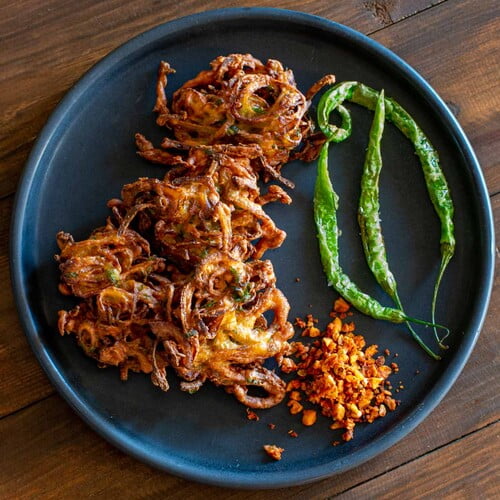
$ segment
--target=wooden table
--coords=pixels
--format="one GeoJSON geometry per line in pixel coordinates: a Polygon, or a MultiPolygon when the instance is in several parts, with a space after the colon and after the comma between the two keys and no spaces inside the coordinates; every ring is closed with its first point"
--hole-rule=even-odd
{"type": "MultiPolygon", "coordinates": [[[[70,498],[98,495],[106,498],[169,496],[183,498],[204,496],[262,498],[272,494],[276,499],[293,497],[312,498],[339,495],[343,498],[414,496],[492,497],[500,491],[498,435],[499,431],[498,336],[500,321],[500,281],[497,274],[487,319],[477,345],[457,383],[436,410],[414,432],[380,456],[344,474],[310,485],[271,492],[249,492],[208,487],[173,477],[142,464],[116,450],[87,427],[54,391],[30,350],[21,330],[9,285],[8,234],[14,194],[23,165],[39,131],[59,100],[90,66],[132,36],[177,17],[211,8],[230,6],[230,2],[218,0],[195,1],[109,0],[105,2],[56,0],[3,0],[0,6],[0,278],[0,440],[0,497],[47,497],[70,498]]],[[[241,4],[296,8],[346,24],[372,37],[405,59],[430,82],[458,117],[480,160],[490,194],[497,229],[500,225],[499,60],[500,4],[494,0],[305,0],[301,3],[285,0],[241,2],[241,4]]]]}

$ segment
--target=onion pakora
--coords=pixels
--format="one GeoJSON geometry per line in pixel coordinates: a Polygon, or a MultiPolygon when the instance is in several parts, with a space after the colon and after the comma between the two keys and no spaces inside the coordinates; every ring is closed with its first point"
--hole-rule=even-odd
{"type": "Polygon", "coordinates": [[[122,379],[126,379],[129,370],[151,374],[153,383],[168,391],[165,368],[171,366],[183,380],[181,389],[191,392],[198,389],[207,379],[223,387],[243,403],[254,408],[266,408],[281,402],[285,393],[284,383],[277,375],[262,365],[267,358],[274,356],[280,360],[294,329],[287,320],[289,306],[285,297],[275,286],[276,279],[270,261],[254,260],[246,262],[232,258],[225,252],[212,248],[191,273],[184,274],[163,259],[150,254],[149,245],[137,245],[145,240],[133,230],[116,227],[109,219],[107,226],[93,232],[89,239],[76,243],[67,233],[59,233],[61,281],[60,289],[62,293],[86,299],[70,311],[59,311],[59,332],[74,334],[86,354],[96,359],[102,366],[111,365],[120,367],[122,379]],[[260,387],[266,393],[263,397],[247,393],[250,386],[260,387]],[[271,313],[271,323],[265,318],[271,313]]]}
{"type": "Polygon", "coordinates": [[[277,374],[264,366],[266,360],[274,357],[279,367],[289,347],[288,341],[293,335],[293,328],[288,320],[289,304],[278,287],[271,262],[262,258],[266,250],[279,247],[286,236],[265,212],[263,206],[275,200],[289,205],[291,198],[279,185],[270,185],[263,195],[257,182],[277,179],[290,186],[280,173],[283,164],[293,158],[314,159],[325,137],[315,133],[306,113],[313,95],[324,85],[335,80],[331,74],[324,77],[304,95],[296,88],[292,72],[273,59],[264,64],[250,55],[235,54],[213,60],[210,70],[204,71],[174,92],[170,110],[165,95],[167,76],[174,71],[167,62],[161,62],[158,76],[156,105],[157,123],[171,131],[158,149],[141,134],[135,135],[139,155],[150,161],[171,167],[163,179],[141,178],[123,187],[120,198],[107,202],[112,213],[105,226],[92,232],[88,239],[76,243],[69,233],[60,232],[57,237],[60,253],[56,257],[61,273],[60,292],[80,298],[82,302],[69,311],[60,311],[58,326],[61,334],[73,334],[86,354],[97,360],[100,366],[118,366],[123,380],[132,371],[151,374],[152,383],[167,391],[166,367],[170,367],[182,378],[181,389],[194,393],[208,380],[224,389],[250,408],[268,408],[278,403],[285,397],[285,384],[277,374]]]}
{"type": "Polygon", "coordinates": [[[204,148],[215,145],[236,146],[249,146],[252,151],[251,164],[254,170],[262,173],[263,180],[277,179],[292,188],[292,183],[281,176],[281,167],[291,159],[300,158],[309,162],[317,157],[321,146],[326,139],[321,132],[315,133],[313,123],[306,114],[313,97],[324,86],[335,82],[334,75],[327,75],[314,84],[305,95],[297,89],[293,73],[278,61],[270,59],[264,64],[249,54],[233,54],[228,56],[221,56],[212,61],[210,70],[203,71],[194,78],[186,82],[175,92],[169,109],[165,92],[168,75],[175,72],[167,62],[161,61],[156,88],[157,98],[154,110],[157,114],[157,124],[172,130],[175,140],[165,138],[160,149],[153,148],[140,133],[136,137],[140,154],[148,160],[169,165],[175,165],[182,161],[181,151],[191,148],[204,148]]]}

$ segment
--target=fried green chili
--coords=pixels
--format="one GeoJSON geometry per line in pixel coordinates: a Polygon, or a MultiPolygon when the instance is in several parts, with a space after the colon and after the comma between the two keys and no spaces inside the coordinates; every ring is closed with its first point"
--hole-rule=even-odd
{"type": "MultiPolygon", "coordinates": [[[[431,308],[432,322],[435,322],[435,311],[438,293],[443,275],[455,251],[455,243],[453,217],[454,209],[452,200],[446,179],[440,167],[438,153],[412,117],[397,102],[390,98],[384,98],[385,110],[385,118],[393,123],[412,143],[419,158],[422,168],[428,193],[441,224],[441,235],[440,240],[441,262],[434,288],[431,308]]],[[[328,138],[334,133],[336,137],[348,137],[351,132],[351,127],[341,130],[329,123],[329,116],[344,100],[348,100],[372,110],[375,109],[379,95],[378,91],[358,82],[349,81],[338,84],[333,87],[323,94],[318,106],[318,123],[322,131],[328,138]]],[[[435,329],[435,334],[440,346],[444,347],[440,338],[435,329]]],[[[345,117],[345,109],[342,109],[342,122],[347,121],[345,117]]]]}
{"type": "MultiPolygon", "coordinates": [[[[427,322],[409,317],[401,310],[383,306],[377,301],[360,290],[343,271],[340,265],[339,257],[338,230],[336,213],[338,208],[338,197],[333,188],[328,172],[328,141],[322,147],[318,161],[318,169],[314,195],[314,216],[317,228],[321,260],[330,285],[357,309],[361,312],[374,318],[385,320],[396,323],[401,323],[409,321],[430,326],[434,326],[427,322]]],[[[441,358],[429,349],[415,332],[414,338],[425,351],[436,360],[441,358]]],[[[436,325],[441,328],[446,328],[436,325]]]]}
{"type": "MultiPolygon", "coordinates": [[[[384,129],[385,115],[384,91],[382,90],[378,99],[373,121],[369,135],[369,141],[365,158],[361,183],[361,189],[358,212],[358,221],[361,233],[361,238],[366,259],[369,267],[376,280],[388,295],[396,302],[398,297],[396,281],[389,267],[382,231],[379,214],[380,209],[379,196],[379,178],[382,166],[382,160],[380,146],[384,129]]],[[[400,304],[396,305],[401,309],[400,304]]]]}
{"type": "MultiPolygon", "coordinates": [[[[384,129],[385,115],[385,99],[384,90],[381,89],[374,112],[374,117],[369,136],[369,141],[366,154],[361,182],[361,191],[358,212],[358,221],[360,229],[362,243],[367,263],[376,280],[382,288],[393,300],[397,308],[404,312],[402,304],[398,294],[396,281],[388,263],[380,219],[379,186],[379,179],[382,167],[381,144],[384,129]]],[[[407,326],[411,334],[415,337],[416,333],[408,321],[407,326]]]]}
{"type": "Polygon", "coordinates": [[[329,123],[329,118],[330,114],[333,109],[330,109],[330,101],[326,101],[318,106],[318,122],[324,125],[320,125],[322,132],[326,135],[328,142],[334,142],[336,143],[341,142],[348,138],[351,134],[352,128],[352,122],[350,113],[341,103],[337,103],[334,108],[338,111],[341,117],[342,121],[341,127],[329,123]]]}

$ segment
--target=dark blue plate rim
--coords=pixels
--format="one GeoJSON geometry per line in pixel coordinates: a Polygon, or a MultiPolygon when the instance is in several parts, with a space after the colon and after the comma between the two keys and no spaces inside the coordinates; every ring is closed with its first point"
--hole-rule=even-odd
{"type": "Polygon", "coordinates": [[[121,450],[150,465],[184,478],[220,486],[247,488],[274,488],[291,486],[319,480],[355,467],[389,448],[404,437],[426,418],[448,392],[462,370],[479,336],[486,314],[493,284],[495,254],[494,225],[488,193],[481,169],[471,145],[453,114],[431,86],[411,67],[399,57],[372,39],[348,27],[320,17],[296,11],[271,8],[228,8],[209,11],[177,19],[158,26],[137,36],[113,51],[89,70],[62,99],[39,135],[26,164],[14,201],[10,243],[11,276],[13,291],[21,323],[33,351],[54,386],[81,418],[104,438],[121,450]],[[172,457],[168,460],[146,453],[138,442],[116,429],[83,401],[78,393],[72,390],[39,336],[27,293],[25,271],[22,266],[23,230],[29,196],[37,172],[44,167],[44,153],[57,131],[61,121],[90,85],[125,58],[161,37],[198,25],[243,18],[248,19],[260,19],[299,23],[306,27],[323,30],[390,64],[405,80],[418,90],[421,97],[436,110],[446,124],[446,133],[450,134],[470,169],[482,219],[485,254],[482,258],[481,279],[482,285],[477,308],[471,314],[471,328],[465,333],[453,363],[448,366],[446,372],[399,426],[391,433],[379,437],[346,459],[322,465],[312,465],[306,469],[283,472],[255,473],[215,470],[172,457]]]}

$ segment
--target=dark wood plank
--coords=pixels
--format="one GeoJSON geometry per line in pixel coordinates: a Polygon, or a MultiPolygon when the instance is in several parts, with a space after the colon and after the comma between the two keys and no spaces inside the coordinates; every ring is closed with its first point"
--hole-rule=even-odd
{"type": "Polygon", "coordinates": [[[498,91],[500,48],[500,3],[494,0],[476,1],[451,0],[410,19],[374,34],[373,38],[390,48],[401,56],[423,75],[449,105],[463,127],[473,146],[483,169],[490,194],[500,193],[500,164],[499,155],[500,133],[500,95],[498,91]]]}
{"type": "MultiPolygon", "coordinates": [[[[5,397],[0,398],[0,416],[13,411],[50,392],[50,387],[38,368],[36,363],[29,350],[17,322],[15,309],[8,289],[3,288],[2,319],[0,319],[0,335],[5,338],[3,342],[5,346],[0,355],[7,360],[0,371],[11,376],[0,377],[0,394],[5,397]],[[24,384],[26,380],[36,381],[36,383],[24,384]],[[15,366],[22,368],[16,372],[15,366]]],[[[385,33],[395,31],[396,35],[384,35],[385,41],[398,40],[398,35],[411,41],[416,47],[423,44],[427,47],[427,41],[420,39],[421,24],[420,17],[428,18],[433,11],[437,13],[433,15],[435,31],[443,28],[450,14],[445,10],[454,2],[450,1],[380,32],[376,35],[380,37],[385,33]],[[401,35],[404,30],[405,38],[401,35]],[[413,28],[414,22],[417,28],[413,28]],[[406,25],[411,22],[411,26],[406,25]]],[[[5,236],[1,242],[2,264],[0,270],[5,280],[8,280],[7,247],[7,241],[10,201],[6,205],[2,204],[2,219],[0,223],[2,232],[5,236]]],[[[472,17],[477,16],[471,22],[472,27],[484,22],[489,25],[490,21],[486,21],[476,13],[478,9],[471,9],[473,2],[462,2],[469,5],[469,10],[473,11],[472,17]]],[[[460,4],[460,10],[453,8],[453,12],[459,12],[462,20],[460,25],[464,33],[466,29],[463,18],[467,17],[460,4]]],[[[481,130],[498,127],[497,123],[487,119],[485,124],[477,128],[481,130]]],[[[488,172],[495,172],[490,161],[497,161],[493,157],[493,153],[487,153],[487,161],[483,165],[489,165],[488,172]]],[[[25,154],[28,147],[21,146],[18,150],[14,151],[13,156],[18,159],[25,154]]],[[[401,45],[401,52],[404,57],[411,52],[406,43],[401,45]]],[[[498,174],[488,176],[491,185],[490,190],[494,191],[496,184],[493,176],[498,174]]],[[[456,43],[450,42],[450,46],[457,45],[462,35],[456,29],[454,32],[457,37],[456,43]]],[[[482,149],[482,140],[480,136],[476,141],[476,146],[482,149]]],[[[422,65],[428,55],[424,54],[419,60],[422,65]]],[[[3,171],[7,176],[6,171],[0,165],[0,179],[3,171]]],[[[488,102],[491,97],[483,95],[484,102],[488,102]]],[[[480,5],[485,6],[489,3],[491,8],[492,2],[485,1],[480,5]]],[[[38,14],[41,18],[45,19],[44,14],[38,14]]],[[[476,107],[482,107],[480,100],[476,107]]],[[[9,31],[6,36],[14,36],[9,31]]],[[[0,98],[5,98],[0,91],[0,98]]],[[[6,139],[8,134],[2,136],[6,139]]],[[[132,22],[127,18],[127,22],[132,22]]]]}
{"type": "Polygon", "coordinates": [[[0,289],[0,418],[54,392],[46,377],[31,351],[20,326],[10,286],[8,250],[10,216],[12,207],[12,198],[0,200],[0,281],[2,285],[0,289]]]}
{"type": "MultiPolygon", "coordinates": [[[[140,11],[130,2],[107,2],[106,6],[89,1],[82,2],[77,10],[59,0],[44,5],[26,0],[20,3],[4,4],[0,9],[0,46],[17,50],[0,50],[0,65],[8,70],[0,72],[0,111],[5,133],[0,135],[0,197],[11,192],[33,141],[47,116],[70,85],[92,64],[115,46],[154,24],[202,8],[195,2],[185,2],[182,8],[170,1],[161,6],[163,16],[155,16],[156,8],[152,3],[145,3],[140,11]],[[96,23],[103,28],[96,32],[96,23]],[[22,24],[19,16],[23,11],[22,24]]],[[[0,355],[7,359],[0,372],[11,374],[0,379],[0,415],[4,415],[50,393],[50,387],[35,362],[20,331],[13,302],[8,290],[4,289],[0,335],[5,338],[5,347],[0,355]],[[32,384],[24,384],[28,380],[33,380],[32,384]]],[[[332,5],[319,1],[308,1],[303,6],[304,10],[328,16],[366,31],[373,30],[383,25],[382,21],[373,21],[374,12],[385,12],[394,22],[436,2],[419,0],[415,2],[378,2],[376,9],[373,2],[336,2],[332,5]]],[[[7,281],[7,236],[1,242],[3,259],[0,271],[7,281]]],[[[3,208],[1,225],[3,234],[8,235],[9,208],[3,208]]],[[[280,2],[276,6],[291,7],[290,2],[280,2]]],[[[212,8],[220,5],[214,1],[212,8]]]]}
{"type": "Polygon", "coordinates": [[[339,499],[345,500],[365,498],[383,498],[387,500],[401,498],[473,498],[477,496],[481,498],[498,498],[498,493],[500,489],[500,424],[496,423],[461,439],[443,448],[422,457],[368,482],[339,496],[339,499]]]}
{"type": "MultiPolygon", "coordinates": [[[[157,471],[121,453],[98,436],[81,421],[57,395],[41,402],[0,421],[0,440],[4,450],[10,451],[0,455],[0,468],[5,479],[0,485],[0,495],[15,492],[20,497],[64,497],[100,495],[110,498],[118,497],[125,490],[132,497],[167,496],[182,499],[199,497],[202,490],[204,495],[216,495],[221,498],[263,498],[263,492],[249,492],[198,485],[157,471]]],[[[499,414],[492,411],[491,399],[496,395],[491,373],[495,367],[485,365],[478,358],[485,359],[484,351],[492,347],[482,342],[488,336],[483,333],[479,344],[469,364],[450,394],[435,412],[405,440],[375,459],[343,475],[307,486],[278,490],[272,493],[275,500],[290,498],[322,498],[340,493],[435,448],[498,419],[499,414]],[[472,388],[469,380],[481,380],[482,376],[489,380],[472,388]],[[473,403],[475,411],[463,411],[473,403]],[[480,364],[484,370],[476,369],[480,364]]],[[[448,479],[445,484],[454,484],[448,479]]]]}
{"type": "MultiPolygon", "coordinates": [[[[71,2],[52,0],[42,3],[26,0],[19,2],[2,2],[0,12],[0,120],[4,132],[0,137],[0,198],[13,192],[22,166],[33,140],[56,103],[73,82],[89,67],[113,48],[137,33],[174,17],[216,6],[224,6],[225,2],[162,2],[158,8],[153,0],[137,3],[114,0],[103,3],[82,0],[76,10],[71,2]]],[[[486,448],[496,435],[489,434],[499,416],[497,331],[500,314],[500,260],[499,256],[494,290],[487,320],[477,345],[464,371],[446,398],[427,420],[400,443],[375,459],[345,474],[311,485],[272,492],[276,498],[320,498],[341,493],[363,497],[389,496],[396,493],[404,497],[411,483],[413,490],[434,497],[459,495],[461,489],[470,497],[469,482],[477,483],[487,494],[494,483],[483,480],[481,456],[476,453],[483,448],[492,456],[495,448],[486,448]],[[427,489],[426,480],[443,484],[442,489],[427,489]],[[454,460],[459,464],[447,475],[445,465],[454,460]],[[478,474],[471,477],[468,471],[478,467],[478,474]],[[460,459],[472,455],[471,464],[460,459]],[[441,472],[441,476],[433,476],[433,469],[441,472]]],[[[0,497],[78,497],[96,495],[113,498],[122,496],[198,498],[202,495],[230,498],[267,498],[269,492],[245,492],[202,486],[158,472],[117,451],[88,428],[58,396],[52,396],[0,420],[1,469],[0,497]]],[[[375,33],[373,37],[397,52],[421,72],[452,107],[470,137],[485,171],[490,193],[500,192],[500,170],[498,166],[498,97],[495,92],[498,51],[498,8],[492,0],[481,2],[449,0],[447,2],[375,33]]],[[[8,414],[50,395],[53,391],[29,349],[20,328],[9,288],[0,289],[0,416],[8,414]]],[[[433,1],[400,2],[386,1],[324,2],[319,0],[302,2],[300,9],[352,25],[367,34],[431,5],[433,1]]],[[[9,284],[7,250],[8,228],[12,199],[0,200],[0,279],[9,284]]],[[[492,198],[496,228],[500,230],[500,195],[492,198]]],[[[298,8],[293,2],[277,0],[272,6],[298,8]]]]}
{"type": "MultiPolygon", "coordinates": [[[[180,499],[195,498],[202,493],[223,498],[265,498],[263,492],[243,492],[199,485],[161,473],[130,458],[109,445],[82,422],[59,397],[55,395],[0,421],[0,443],[9,453],[0,454],[0,467],[6,480],[0,487],[0,493],[16,491],[20,497],[44,495],[52,497],[71,497],[83,492],[87,496],[97,494],[113,498],[125,490],[131,495],[154,496],[167,496],[180,499]]],[[[492,424],[500,418],[500,397],[498,391],[499,353],[497,332],[500,311],[500,258],[497,264],[497,275],[488,317],[476,347],[462,374],[441,404],[419,427],[398,444],[374,459],[346,473],[315,484],[274,491],[273,496],[278,500],[292,497],[322,498],[344,492],[416,458],[471,433],[492,424]]],[[[496,224],[500,227],[500,195],[493,197],[496,224]]],[[[12,374],[1,371],[0,377],[12,378],[12,374]]],[[[453,477],[447,477],[446,484],[453,484],[453,477]]]]}
{"type": "MultiPolygon", "coordinates": [[[[0,139],[0,198],[14,192],[23,165],[38,133],[57,103],[68,89],[96,62],[113,49],[134,36],[156,25],[178,17],[209,9],[235,5],[231,2],[212,0],[198,2],[194,0],[160,2],[149,0],[138,3],[132,0],[109,0],[105,2],[80,0],[76,9],[73,1],[53,0],[41,2],[30,0],[11,0],[0,5],[0,121],[2,128],[0,139]]],[[[246,0],[237,4],[243,6],[268,6],[301,10],[326,17],[353,27],[365,33],[370,33],[437,3],[443,0],[365,0],[325,2],[321,0],[305,0],[300,5],[289,0],[259,1],[246,0]]]]}

